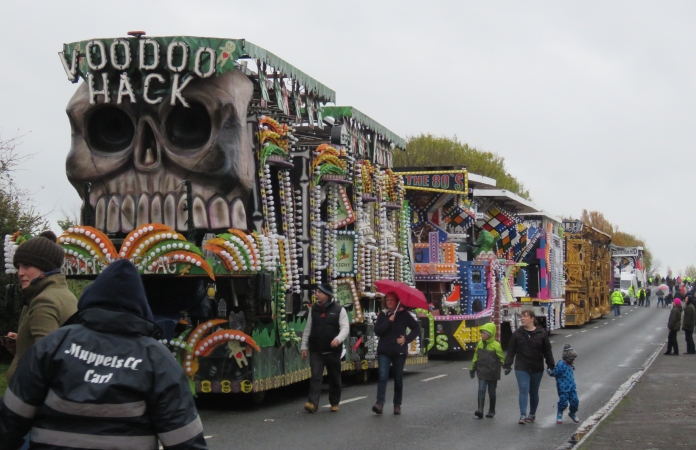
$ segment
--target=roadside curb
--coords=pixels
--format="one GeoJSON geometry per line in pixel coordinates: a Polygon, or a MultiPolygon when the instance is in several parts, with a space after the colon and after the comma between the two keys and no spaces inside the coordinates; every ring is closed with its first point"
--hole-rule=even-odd
{"type": "Polygon", "coordinates": [[[657,357],[662,352],[666,339],[648,359],[645,365],[642,369],[635,373],[625,382],[620,386],[610,400],[602,407],[580,425],[567,443],[561,445],[555,450],[566,450],[571,449],[583,443],[593,432],[597,427],[615,408],[619,403],[631,390],[636,383],[652,364],[657,357]]]}

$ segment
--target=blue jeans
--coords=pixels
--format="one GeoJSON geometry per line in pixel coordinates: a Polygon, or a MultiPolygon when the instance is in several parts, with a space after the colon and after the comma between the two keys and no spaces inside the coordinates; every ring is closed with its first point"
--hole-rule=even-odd
{"type": "Polygon", "coordinates": [[[621,315],[620,311],[621,305],[619,304],[614,304],[612,306],[614,313],[615,316],[619,316],[621,315]]]}
{"type": "Polygon", "coordinates": [[[530,415],[535,415],[539,402],[539,387],[544,372],[536,372],[532,373],[515,369],[515,373],[519,390],[519,401],[520,413],[522,416],[526,416],[527,406],[527,399],[529,396],[530,410],[530,415]]]}
{"type": "Polygon", "coordinates": [[[400,406],[402,402],[403,386],[403,373],[407,355],[394,355],[394,356],[378,354],[378,364],[379,376],[377,396],[377,404],[385,405],[386,391],[389,376],[390,366],[391,364],[393,367],[394,389],[394,394],[393,405],[400,406]]]}
{"type": "Polygon", "coordinates": [[[479,380],[478,395],[479,398],[485,398],[486,389],[488,389],[489,397],[491,400],[496,399],[497,380],[479,380]]]}

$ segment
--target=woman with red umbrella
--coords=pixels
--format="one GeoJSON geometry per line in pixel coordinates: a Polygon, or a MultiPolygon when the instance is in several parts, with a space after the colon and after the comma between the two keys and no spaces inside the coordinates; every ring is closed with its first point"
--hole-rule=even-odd
{"type": "Polygon", "coordinates": [[[377,400],[371,410],[378,414],[382,414],[385,401],[390,365],[393,366],[394,388],[393,410],[394,414],[401,414],[401,408],[403,388],[403,371],[408,353],[408,344],[419,336],[421,328],[418,322],[403,305],[396,291],[390,291],[383,297],[382,306],[384,310],[378,317],[374,329],[375,335],[379,337],[378,350],[377,348],[379,377],[377,396],[377,400]],[[409,329],[410,333],[405,332],[409,329]]]}

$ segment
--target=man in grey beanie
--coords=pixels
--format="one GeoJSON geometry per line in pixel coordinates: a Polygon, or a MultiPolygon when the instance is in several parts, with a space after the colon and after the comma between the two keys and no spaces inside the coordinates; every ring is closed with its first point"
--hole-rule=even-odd
{"type": "Polygon", "coordinates": [[[44,337],[57,329],[71,316],[77,312],[77,300],[68,288],[66,280],[60,269],[63,263],[64,249],[56,243],[56,235],[48,231],[19,245],[14,256],[13,263],[17,270],[24,305],[20,317],[17,333],[9,333],[3,341],[5,347],[15,356],[7,373],[8,380],[10,380],[21,358],[30,347],[44,337]]]}

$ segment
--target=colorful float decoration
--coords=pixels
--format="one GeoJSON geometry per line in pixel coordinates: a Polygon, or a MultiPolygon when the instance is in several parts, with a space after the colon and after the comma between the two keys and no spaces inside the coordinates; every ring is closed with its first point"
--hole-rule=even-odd
{"type": "MultiPolygon", "coordinates": [[[[259,393],[309,378],[308,362],[300,358],[299,346],[316,285],[331,282],[338,300],[348,311],[352,329],[343,354],[342,370],[363,371],[377,367],[373,326],[380,305],[374,282],[385,278],[413,283],[410,240],[410,214],[401,177],[392,171],[392,152],[406,149],[404,140],[355,108],[331,106],[336,93],[275,55],[245,40],[181,36],[153,38],[137,32],[128,37],[90,40],[66,44],[59,56],[69,82],[80,83],[68,105],[74,139],[67,160],[67,176],[83,200],[80,224],[67,229],[58,239],[66,254],[62,270],[71,278],[92,279],[117,259],[130,259],[140,272],[156,322],[164,330],[163,342],[183,366],[195,393],[259,393]]],[[[410,346],[408,364],[426,363],[423,335],[410,346]]],[[[5,237],[5,257],[8,262],[25,235],[5,237]]]]}

